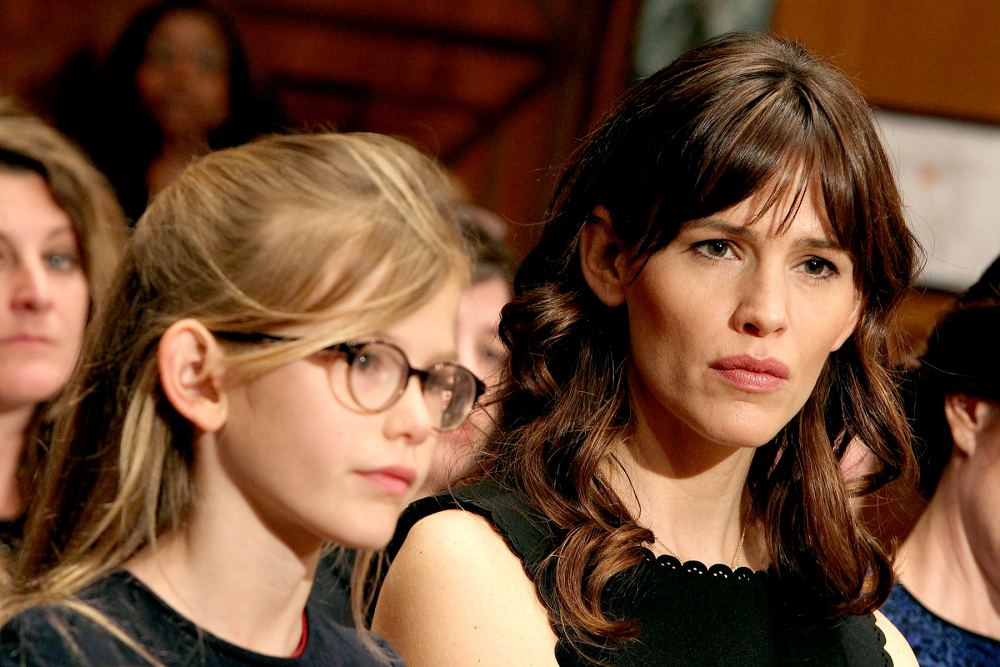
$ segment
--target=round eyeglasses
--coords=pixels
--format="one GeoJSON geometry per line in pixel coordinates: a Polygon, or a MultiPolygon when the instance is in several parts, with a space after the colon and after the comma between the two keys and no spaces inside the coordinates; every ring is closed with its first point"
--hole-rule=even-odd
{"type": "MultiPolygon", "coordinates": [[[[355,342],[344,342],[331,345],[321,350],[343,354],[348,364],[347,385],[351,397],[362,410],[373,413],[387,410],[403,396],[410,378],[416,376],[420,381],[424,400],[432,420],[432,426],[439,431],[451,431],[461,426],[472,412],[476,402],[486,389],[484,383],[465,367],[452,362],[439,362],[426,369],[413,368],[404,352],[396,345],[390,342],[374,339],[355,342]]],[[[242,343],[293,342],[300,338],[260,333],[230,332],[212,332],[220,340],[242,343]]]]}

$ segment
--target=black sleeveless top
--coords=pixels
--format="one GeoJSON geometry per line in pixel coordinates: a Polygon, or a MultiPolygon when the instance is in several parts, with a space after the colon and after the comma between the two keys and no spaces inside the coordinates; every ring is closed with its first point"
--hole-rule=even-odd
{"type": "MultiPolygon", "coordinates": [[[[649,551],[645,560],[614,577],[604,592],[603,608],[610,617],[637,620],[640,631],[639,639],[607,648],[582,648],[569,642],[553,623],[558,639],[555,654],[559,665],[804,665],[876,667],[893,664],[884,649],[885,639],[872,614],[824,621],[809,615],[809,609],[789,591],[780,587],[774,575],[741,567],[734,571],[724,564],[707,567],[696,561],[681,562],[670,556],[655,556],[649,551]]],[[[422,499],[412,504],[402,516],[389,549],[390,558],[397,553],[409,530],[423,517],[447,509],[465,509],[485,518],[523,563],[551,617],[553,612],[551,579],[543,562],[559,543],[558,531],[519,493],[486,481],[440,496],[422,499]]]]}

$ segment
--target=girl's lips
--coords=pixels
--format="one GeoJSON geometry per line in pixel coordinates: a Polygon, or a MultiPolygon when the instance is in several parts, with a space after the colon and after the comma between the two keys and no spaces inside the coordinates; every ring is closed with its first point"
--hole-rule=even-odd
{"type": "Polygon", "coordinates": [[[408,493],[416,477],[416,470],[403,466],[391,466],[374,470],[362,471],[356,473],[370,484],[390,495],[402,496],[408,493]]]}
{"type": "Polygon", "coordinates": [[[728,383],[741,390],[752,393],[765,393],[778,388],[788,379],[790,372],[787,366],[778,360],[771,358],[758,358],[746,355],[721,358],[709,366],[715,371],[728,383]]]}

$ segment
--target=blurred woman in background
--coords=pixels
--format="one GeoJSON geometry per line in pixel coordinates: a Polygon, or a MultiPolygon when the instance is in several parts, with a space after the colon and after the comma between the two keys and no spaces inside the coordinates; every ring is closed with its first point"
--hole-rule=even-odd
{"type": "Polygon", "coordinates": [[[918,368],[913,373],[913,397],[912,412],[918,456],[921,463],[920,490],[929,503],[902,547],[898,567],[899,581],[882,609],[906,637],[923,667],[950,667],[1000,664],[1000,257],[934,329],[918,368]]]}
{"type": "Polygon", "coordinates": [[[105,178],[60,134],[7,99],[0,101],[0,287],[3,306],[0,316],[0,539],[9,549],[20,540],[21,516],[33,493],[34,479],[50,414],[48,410],[66,382],[76,362],[87,323],[106,294],[127,231],[121,211],[105,178]]]}
{"type": "Polygon", "coordinates": [[[163,0],[141,10],[127,25],[98,73],[96,83],[84,102],[84,112],[77,107],[60,112],[67,132],[78,137],[95,162],[109,177],[131,222],[138,219],[151,196],[172,180],[195,158],[213,149],[238,145],[263,132],[275,130],[277,114],[261,101],[254,89],[247,58],[231,18],[206,0],[163,0]]]}
{"type": "Polygon", "coordinates": [[[500,373],[507,360],[507,352],[499,337],[498,330],[501,310],[512,297],[511,287],[517,264],[504,242],[490,235],[493,229],[503,229],[504,222],[493,213],[466,203],[457,203],[452,210],[456,221],[463,230],[473,267],[471,284],[463,290],[459,305],[457,336],[459,362],[471,369],[488,386],[487,393],[463,427],[443,436],[436,447],[434,464],[422,490],[424,494],[431,495],[447,489],[453,481],[468,473],[474,461],[477,450],[494,431],[496,418],[496,384],[500,379],[500,373]],[[484,220],[492,221],[491,225],[484,224],[484,220]]]}

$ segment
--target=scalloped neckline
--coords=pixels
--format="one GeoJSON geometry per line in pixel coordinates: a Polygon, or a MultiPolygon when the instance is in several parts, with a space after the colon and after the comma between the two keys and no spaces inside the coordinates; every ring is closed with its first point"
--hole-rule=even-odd
{"type": "Polygon", "coordinates": [[[755,570],[747,566],[740,566],[734,569],[727,564],[719,563],[708,566],[697,560],[689,560],[682,562],[675,556],[668,554],[654,554],[650,549],[643,547],[647,562],[665,570],[677,574],[699,576],[708,575],[713,578],[743,582],[750,582],[756,579],[768,577],[770,570],[755,570]]]}

